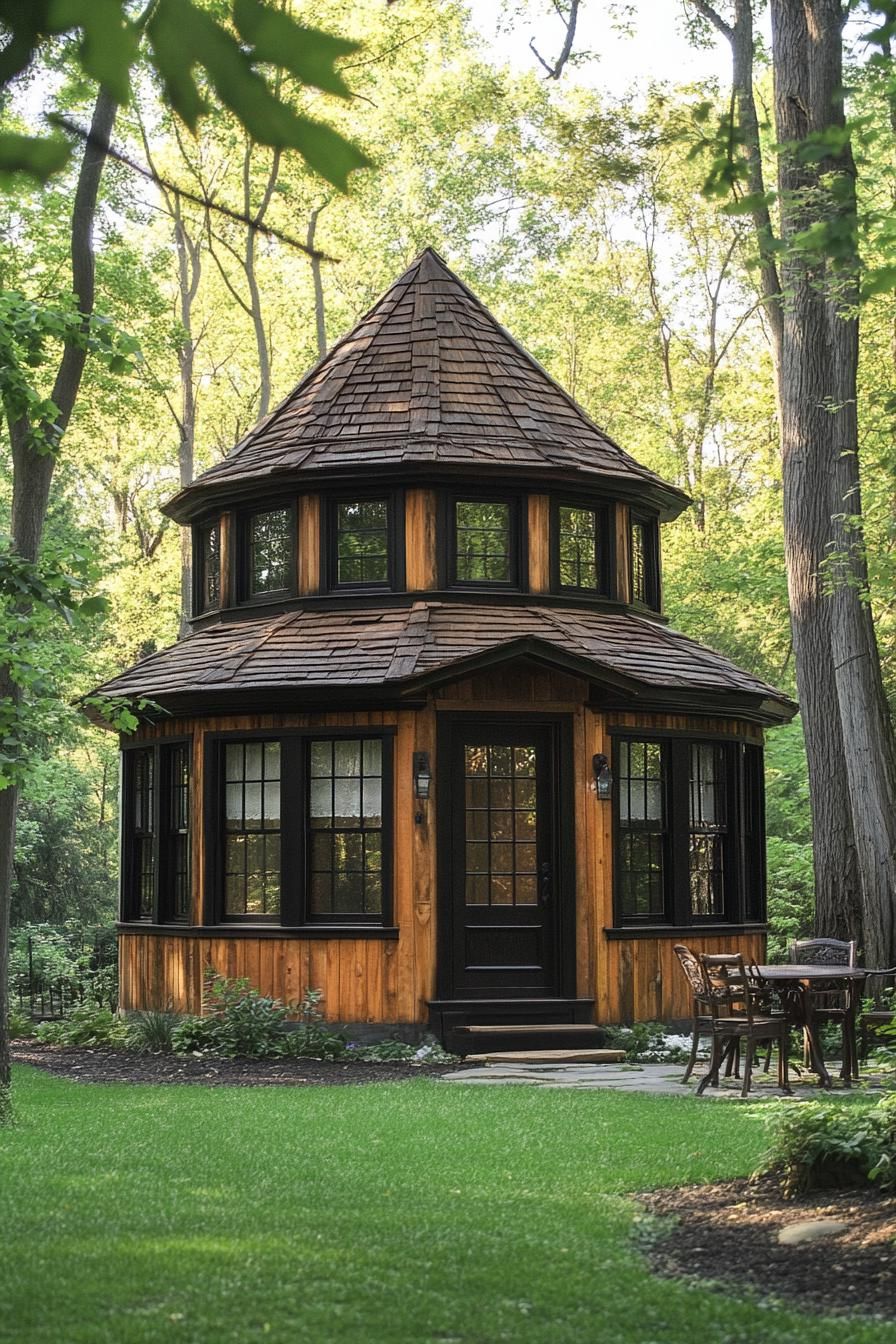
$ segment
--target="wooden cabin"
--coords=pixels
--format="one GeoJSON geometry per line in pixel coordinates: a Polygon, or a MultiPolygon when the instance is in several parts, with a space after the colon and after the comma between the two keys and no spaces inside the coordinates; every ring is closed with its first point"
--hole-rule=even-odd
{"type": "Polygon", "coordinates": [[[688,1017],[690,1002],[672,950],[676,942],[763,959],[765,919],[762,730],[792,717],[796,707],[778,691],[669,627],[663,615],[660,525],[681,513],[689,499],[616,445],[502,327],[434,252],[428,249],[262,423],[166,506],[169,516],[192,529],[194,548],[192,634],[106,683],[101,694],[153,702],[141,729],[122,740],[121,1007],[200,1012],[204,966],[251,980],[263,993],[296,1002],[307,988],[322,990],[327,1018],[362,1036],[434,1032],[454,1045],[465,1025],[624,1022],[688,1017]]]}

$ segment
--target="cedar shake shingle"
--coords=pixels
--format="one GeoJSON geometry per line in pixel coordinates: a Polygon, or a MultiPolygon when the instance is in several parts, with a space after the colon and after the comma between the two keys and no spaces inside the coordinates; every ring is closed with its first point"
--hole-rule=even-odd
{"type": "Polygon", "coordinates": [[[642,494],[672,518],[687,504],[687,496],[626,454],[512,337],[431,249],[425,250],[348,335],[336,344],[274,411],[250,431],[224,459],[171,499],[166,510],[177,521],[187,521],[203,508],[260,484],[285,485],[299,473],[356,472],[403,466],[513,468],[515,472],[552,481],[578,481],[642,494]]]}
{"type": "Polygon", "coordinates": [[[100,687],[97,694],[183,703],[183,697],[196,697],[205,712],[215,713],[217,694],[295,693],[298,709],[303,693],[373,689],[394,691],[395,699],[433,681],[463,676],[466,665],[487,655],[527,656],[568,665],[597,683],[622,690],[635,709],[640,701],[698,692],[701,711],[712,713],[716,697],[742,697],[746,711],[767,724],[791,718],[796,707],[779,691],[737,667],[725,657],[648,618],[625,614],[491,603],[419,601],[408,607],[389,607],[350,611],[293,610],[266,617],[213,625],[148,658],[100,687]]]}

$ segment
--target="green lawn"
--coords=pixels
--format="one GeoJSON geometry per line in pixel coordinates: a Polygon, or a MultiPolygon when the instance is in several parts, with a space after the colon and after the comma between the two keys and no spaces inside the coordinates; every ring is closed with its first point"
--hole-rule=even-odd
{"type": "Polygon", "coordinates": [[[0,1339],[30,1344],[240,1341],[394,1341],[475,1344],[586,1341],[680,1344],[788,1341],[851,1344],[894,1339],[891,1326],[837,1323],[731,1301],[725,1296],[650,1277],[629,1237],[634,1210],[625,1193],[653,1186],[747,1174],[763,1148],[761,1124],[753,1108],[629,1094],[451,1086],[431,1080],[353,1088],[261,1089],[76,1085],[21,1068],[16,1073],[18,1124],[0,1136],[0,1339]]]}

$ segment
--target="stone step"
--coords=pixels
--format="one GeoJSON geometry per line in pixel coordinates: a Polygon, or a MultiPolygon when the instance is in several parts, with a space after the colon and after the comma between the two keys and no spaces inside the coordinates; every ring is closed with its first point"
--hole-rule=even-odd
{"type": "Polygon", "coordinates": [[[558,1065],[563,1064],[606,1064],[624,1062],[625,1052],[621,1050],[603,1049],[572,1049],[524,1050],[513,1050],[471,1055],[466,1056],[467,1063],[480,1063],[488,1065],[521,1064],[558,1065]]]}

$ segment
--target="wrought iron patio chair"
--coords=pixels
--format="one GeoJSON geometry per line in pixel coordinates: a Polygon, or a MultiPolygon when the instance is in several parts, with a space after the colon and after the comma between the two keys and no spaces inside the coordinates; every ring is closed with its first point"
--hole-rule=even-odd
{"type": "MultiPolygon", "coordinates": [[[[703,971],[697,955],[685,945],[677,944],[673,949],[681,965],[691,991],[692,1001],[692,1043],[691,1052],[682,1083],[686,1083],[694,1072],[701,1038],[713,1038],[713,1023],[709,1000],[706,993],[703,971]]],[[[735,1076],[739,1076],[738,1061],[736,1057],[736,1051],[732,1050],[726,1062],[726,1071],[729,1075],[735,1068],[735,1076]]]]}
{"type": "Polygon", "coordinates": [[[778,1082],[782,1091],[789,1094],[788,1052],[790,1025],[786,1014],[766,1011],[759,1004],[741,955],[737,954],[703,954],[699,957],[704,979],[704,995],[709,1004],[712,1022],[712,1056],[708,1072],[698,1085],[697,1094],[702,1094],[708,1086],[717,1086],[722,1059],[733,1041],[745,1041],[742,1094],[745,1098],[750,1090],[755,1045],[760,1042],[771,1041],[778,1046],[778,1082]]]}
{"type": "MultiPolygon", "coordinates": [[[[854,987],[847,985],[839,987],[811,989],[811,1010],[817,1024],[833,1023],[839,1025],[841,1037],[841,1052],[844,1077],[858,1077],[857,1054],[851,996],[855,991],[854,987]]],[[[852,968],[856,966],[856,942],[827,938],[815,938],[795,941],[790,945],[788,956],[792,964],[807,965],[842,966],[852,968]]],[[[809,1066],[809,1047],[807,1034],[804,1029],[803,1065],[809,1066]]]]}

